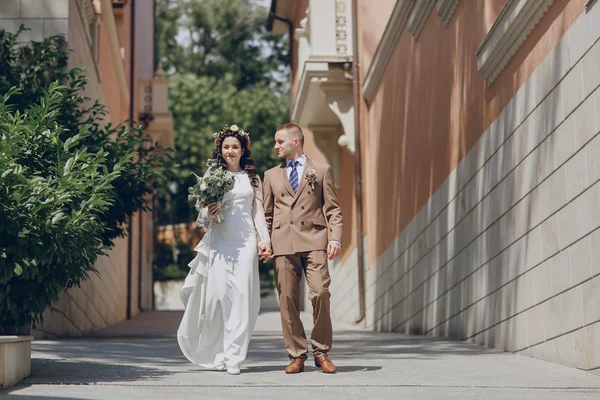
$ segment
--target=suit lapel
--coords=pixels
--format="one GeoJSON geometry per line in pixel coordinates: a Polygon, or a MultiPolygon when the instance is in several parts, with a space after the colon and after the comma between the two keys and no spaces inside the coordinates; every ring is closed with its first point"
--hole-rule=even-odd
{"type": "Polygon", "coordinates": [[[300,183],[298,189],[298,190],[295,195],[295,197],[299,197],[303,190],[307,184],[307,180],[303,178],[306,171],[313,167],[312,161],[307,157],[306,160],[304,167],[303,172],[299,177],[300,183]]]}
{"type": "Polygon", "coordinates": [[[287,176],[286,168],[283,164],[279,169],[278,171],[278,175],[283,185],[289,193],[290,195],[294,197],[296,195],[293,190],[289,182],[289,180],[287,176]]]}

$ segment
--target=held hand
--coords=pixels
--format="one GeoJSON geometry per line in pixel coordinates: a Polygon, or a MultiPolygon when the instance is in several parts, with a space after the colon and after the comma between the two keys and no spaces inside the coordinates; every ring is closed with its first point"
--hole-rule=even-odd
{"type": "Polygon", "coordinates": [[[273,253],[270,244],[262,242],[258,244],[259,253],[261,261],[266,261],[273,258],[273,253]]]}
{"type": "Polygon", "coordinates": [[[341,254],[341,249],[340,245],[334,242],[329,242],[327,250],[328,260],[333,260],[341,254]]]}
{"type": "Polygon", "coordinates": [[[266,251],[262,252],[260,257],[263,262],[267,262],[268,260],[273,259],[273,252],[271,248],[269,246],[268,249],[266,251]]]}
{"type": "Polygon", "coordinates": [[[219,209],[219,204],[217,203],[212,203],[208,205],[209,213],[209,215],[214,216],[218,213],[219,209]]]}

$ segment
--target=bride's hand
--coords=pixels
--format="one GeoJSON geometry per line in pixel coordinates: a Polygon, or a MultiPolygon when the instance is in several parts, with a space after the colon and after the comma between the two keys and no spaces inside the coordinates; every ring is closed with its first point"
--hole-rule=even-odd
{"type": "Polygon", "coordinates": [[[269,259],[273,258],[272,255],[272,250],[270,244],[266,243],[259,243],[258,246],[261,260],[266,261],[269,259]]]}
{"type": "Polygon", "coordinates": [[[212,203],[208,205],[209,213],[211,216],[215,216],[218,213],[219,209],[219,204],[217,203],[212,203]]]}

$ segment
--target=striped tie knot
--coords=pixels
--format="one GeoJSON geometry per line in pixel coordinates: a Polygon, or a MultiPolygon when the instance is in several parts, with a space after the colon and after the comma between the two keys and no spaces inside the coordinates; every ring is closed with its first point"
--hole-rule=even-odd
{"type": "Polygon", "coordinates": [[[298,180],[299,182],[298,176],[297,167],[300,163],[298,160],[290,162],[291,167],[291,171],[289,179],[290,184],[295,193],[296,192],[298,188],[298,180]]]}

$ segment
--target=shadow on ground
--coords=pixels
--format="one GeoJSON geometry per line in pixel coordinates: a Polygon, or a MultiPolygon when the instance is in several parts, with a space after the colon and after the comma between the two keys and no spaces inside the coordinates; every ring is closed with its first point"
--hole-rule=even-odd
{"type": "MultiPolygon", "coordinates": [[[[195,373],[203,370],[189,363],[180,351],[175,335],[182,313],[149,313],[136,319],[97,333],[93,337],[33,342],[32,375],[19,385],[48,384],[69,384],[90,385],[106,383],[117,383],[161,381],[175,374],[195,373]]],[[[480,355],[497,353],[497,351],[458,341],[434,339],[421,336],[405,336],[397,334],[383,334],[348,327],[334,331],[334,346],[330,355],[338,367],[338,373],[363,371],[367,372],[381,370],[386,360],[401,359],[406,360],[433,361],[449,355],[480,355]]],[[[279,327],[279,316],[277,311],[263,310],[263,314],[251,341],[244,373],[265,373],[282,371],[289,362],[279,327]]],[[[318,371],[310,354],[306,364],[306,371],[318,371]]]]}
{"type": "MultiPolygon", "coordinates": [[[[396,334],[384,334],[364,331],[360,332],[354,331],[335,331],[331,356],[333,360],[356,359],[372,361],[382,359],[416,359],[425,361],[434,360],[451,355],[486,355],[500,353],[495,350],[459,341],[435,339],[419,336],[407,336],[396,334]]],[[[285,359],[286,354],[280,332],[260,332],[254,334],[249,351],[249,359],[257,362],[270,360],[285,359]]]]}
{"type": "Polygon", "coordinates": [[[132,343],[130,339],[120,340],[110,340],[106,339],[93,341],[79,340],[69,340],[38,342],[33,344],[32,375],[21,384],[81,384],[122,383],[134,381],[155,380],[169,376],[176,372],[165,367],[172,365],[179,365],[187,361],[180,353],[176,343],[171,339],[149,339],[139,343],[132,343]]]}

